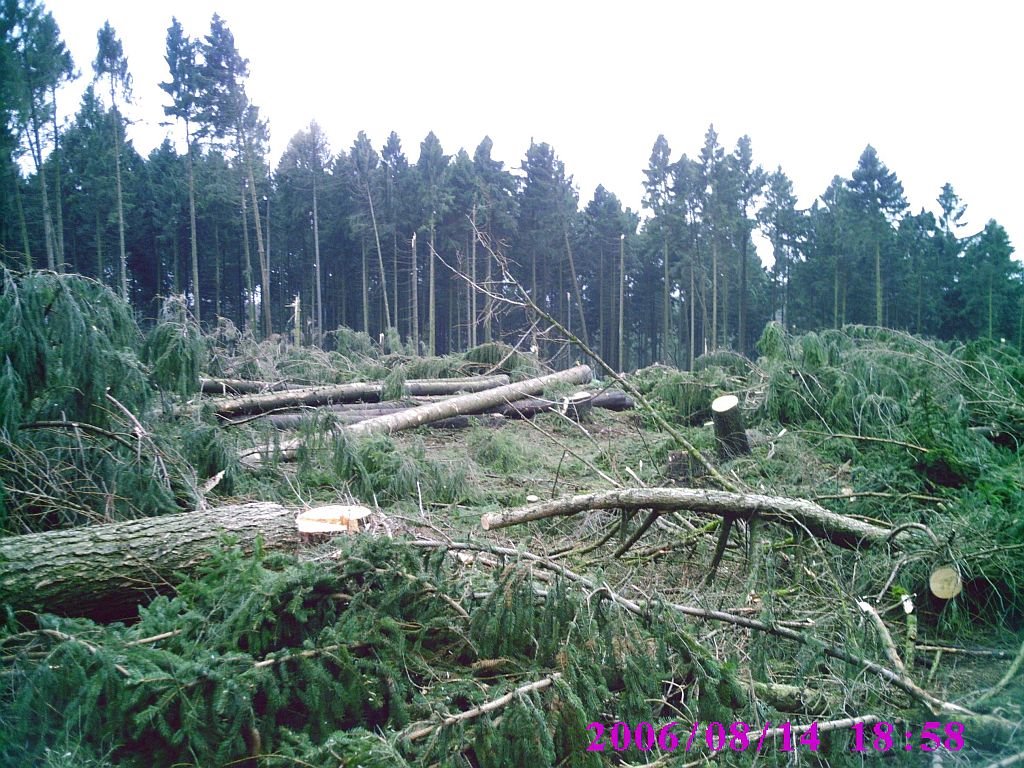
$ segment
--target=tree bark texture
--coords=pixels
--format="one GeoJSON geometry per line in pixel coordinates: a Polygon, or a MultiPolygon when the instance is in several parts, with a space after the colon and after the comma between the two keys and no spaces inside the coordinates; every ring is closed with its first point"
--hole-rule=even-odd
{"type": "Polygon", "coordinates": [[[748,519],[756,515],[783,524],[797,522],[813,534],[844,548],[863,549],[890,544],[898,549],[910,534],[906,531],[895,533],[891,530],[837,514],[811,501],[758,494],[744,494],[722,491],[679,488],[642,488],[603,491],[537,503],[513,510],[485,514],[481,520],[483,529],[491,530],[552,517],[573,515],[585,511],[607,509],[672,511],[682,510],[748,519]]]}
{"type": "Polygon", "coordinates": [[[265,549],[288,549],[298,546],[299,536],[295,522],[297,511],[274,503],[254,503],[73,529],[0,538],[0,605],[6,604],[13,610],[43,611],[67,615],[84,615],[107,620],[133,618],[137,606],[159,593],[171,592],[180,575],[189,573],[209,557],[211,551],[226,533],[238,541],[246,552],[251,552],[257,537],[262,536],[265,549]]]}

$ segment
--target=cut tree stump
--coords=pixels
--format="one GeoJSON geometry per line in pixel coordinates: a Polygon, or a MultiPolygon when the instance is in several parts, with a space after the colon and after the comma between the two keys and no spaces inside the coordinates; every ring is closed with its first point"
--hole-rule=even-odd
{"type": "Polygon", "coordinates": [[[94,526],[0,538],[0,603],[13,609],[91,617],[106,620],[134,618],[139,603],[146,603],[157,594],[171,592],[183,574],[189,573],[210,557],[210,552],[227,533],[247,552],[251,552],[259,535],[266,550],[293,549],[301,542],[296,523],[297,510],[272,503],[253,503],[94,526]]]}
{"type": "Polygon", "coordinates": [[[723,395],[713,401],[711,407],[715,433],[718,445],[718,454],[721,461],[726,461],[750,454],[751,450],[739,405],[739,399],[734,395],[723,395]]]}

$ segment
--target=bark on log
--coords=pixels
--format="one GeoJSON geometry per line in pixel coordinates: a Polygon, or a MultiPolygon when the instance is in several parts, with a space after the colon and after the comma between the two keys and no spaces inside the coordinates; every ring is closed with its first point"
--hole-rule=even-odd
{"type": "Polygon", "coordinates": [[[906,530],[897,532],[835,513],[810,501],[782,497],[721,491],[677,488],[642,488],[604,491],[542,502],[517,509],[482,515],[481,525],[487,531],[551,517],[571,515],[590,510],[608,509],[672,511],[683,510],[748,519],[755,515],[783,524],[796,521],[813,534],[844,548],[863,549],[890,544],[898,549],[912,535],[906,530]]]}
{"type": "Polygon", "coordinates": [[[202,394],[227,396],[232,395],[251,394],[283,391],[292,388],[287,382],[268,382],[239,379],[215,378],[200,378],[201,390],[202,394]]]}
{"type": "Polygon", "coordinates": [[[270,503],[253,503],[193,512],[0,539],[0,605],[7,604],[14,610],[42,611],[111,620],[135,617],[137,606],[159,593],[171,592],[179,574],[188,573],[205,560],[223,535],[230,534],[247,552],[252,550],[257,536],[262,536],[265,549],[292,549],[300,543],[296,523],[297,510],[270,503]]]}
{"type": "MultiPolygon", "coordinates": [[[[553,401],[540,398],[524,398],[495,408],[494,412],[511,419],[531,418],[538,414],[551,411],[563,406],[564,401],[553,401]]],[[[628,410],[635,407],[634,401],[627,394],[617,391],[609,391],[593,397],[590,401],[590,407],[618,411],[628,410]]]]}
{"type": "MultiPolygon", "coordinates": [[[[263,417],[263,422],[278,429],[294,429],[320,412],[331,412],[338,423],[347,424],[421,405],[432,396],[422,396],[413,401],[407,400],[367,403],[352,403],[324,406],[318,409],[306,409],[301,411],[269,414],[263,417]]],[[[554,401],[541,398],[525,398],[490,409],[487,413],[508,419],[531,418],[535,415],[561,407],[564,401],[554,401]]],[[[595,396],[589,401],[591,406],[616,411],[630,410],[635,406],[632,398],[619,391],[611,391],[595,396]]],[[[496,419],[487,420],[488,426],[497,423],[496,419]]],[[[253,417],[241,417],[238,422],[247,421],[253,417]]]]}
{"type": "MultiPolygon", "coordinates": [[[[320,406],[335,403],[366,401],[380,401],[383,388],[382,383],[351,383],[347,384],[302,388],[284,392],[253,395],[244,397],[211,400],[218,416],[229,418],[245,414],[258,413],[284,408],[293,408],[305,406],[320,406]]],[[[404,383],[404,396],[419,396],[483,391],[508,384],[509,378],[503,375],[498,376],[443,379],[410,380],[404,383]]]]}
{"type": "MultiPolygon", "coordinates": [[[[582,365],[567,370],[475,393],[456,396],[440,401],[373,418],[343,427],[346,432],[353,435],[388,434],[458,416],[483,413],[503,403],[543,392],[546,387],[556,384],[586,384],[591,380],[592,372],[588,366],[582,365]]],[[[265,455],[273,452],[280,460],[293,460],[302,446],[302,440],[295,439],[281,442],[275,452],[273,447],[257,448],[240,455],[240,461],[250,466],[260,466],[265,455]]]]}
{"type": "Polygon", "coordinates": [[[567,370],[471,394],[457,396],[438,402],[412,408],[395,414],[378,417],[346,427],[348,432],[358,435],[363,434],[392,433],[435,421],[460,415],[481,413],[508,401],[543,392],[546,387],[557,384],[586,384],[592,379],[592,372],[589,366],[581,365],[567,370]]]}
{"type": "Polygon", "coordinates": [[[721,461],[726,461],[750,454],[751,450],[739,406],[739,399],[734,395],[725,395],[715,399],[712,403],[711,407],[715,433],[718,445],[718,454],[721,461]]]}

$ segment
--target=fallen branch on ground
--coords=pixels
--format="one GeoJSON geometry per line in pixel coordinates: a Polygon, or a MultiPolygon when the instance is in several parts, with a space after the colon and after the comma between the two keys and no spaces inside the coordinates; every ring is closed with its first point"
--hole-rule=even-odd
{"type": "Polygon", "coordinates": [[[483,515],[480,522],[485,530],[492,530],[547,518],[573,515],[581,512],[603,509],[649,509],[661,512],[683,510],[748,519],[756,515],[779,523],[798,522],[813,534],[827,539],[838,546],[861,549],[890,544],[897,548],[910,539],[910,530],[896,531],[838,514],[809,501],[783,497],[712,490],[676,488],[633,488],[604,491],[541,502],[517,509],[483,515]]]}

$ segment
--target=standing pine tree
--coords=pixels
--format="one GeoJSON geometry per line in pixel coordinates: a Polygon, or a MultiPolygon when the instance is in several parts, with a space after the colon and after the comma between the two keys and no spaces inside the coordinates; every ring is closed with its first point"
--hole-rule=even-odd
{"type": "Polygon", "coordinates": [[[121,166],[122,119],[117,104],[118,93],[126,101],[130,101],[131,87],[131,78],[123,51],[123,46],[108,20],[97,34],[98,52],[93,65],[96,81],[105,76],[108,82],[113,120],[113,138],[118,230],[119,238],[119,292],[123,300],[128,301],[127,257],[125,243],[124,211],[121,166]]]}

